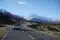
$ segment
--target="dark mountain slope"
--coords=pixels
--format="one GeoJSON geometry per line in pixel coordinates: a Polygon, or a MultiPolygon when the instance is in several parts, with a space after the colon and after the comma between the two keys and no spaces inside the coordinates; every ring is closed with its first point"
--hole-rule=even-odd
{"type": "Polygon", "coordinates": [[[25,19],[19,16],[11,14],[12,13],[5,11],[7,10],[0,9],[0,24],[13,24],[20,21],[25,21],[25,19]]]}

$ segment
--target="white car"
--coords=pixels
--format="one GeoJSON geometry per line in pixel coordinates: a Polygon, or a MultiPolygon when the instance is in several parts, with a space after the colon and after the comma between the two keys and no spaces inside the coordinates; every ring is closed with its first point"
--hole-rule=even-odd
{"type": "Polygon", "coordinates": [[[20,26],[14,25],[13,28],[13,30],[20,30],[20,26]]]}
{"type": "Polygon", "coordinates": [[[24,26],[18,25],[14,25],[13,28],[13,30],[25,31],[29,31],[23,27],[24,26]]]}

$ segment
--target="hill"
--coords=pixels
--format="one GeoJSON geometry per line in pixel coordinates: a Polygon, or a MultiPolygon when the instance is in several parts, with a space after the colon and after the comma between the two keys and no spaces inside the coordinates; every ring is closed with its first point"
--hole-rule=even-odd
{"type": "Polygon", "coordinates": [[[25,19],[19,16],[11,14],[11,13],[5,10],[1,9],[0,10],[0,24],[12,24],[22,21],[27,21],[25,19]]]}

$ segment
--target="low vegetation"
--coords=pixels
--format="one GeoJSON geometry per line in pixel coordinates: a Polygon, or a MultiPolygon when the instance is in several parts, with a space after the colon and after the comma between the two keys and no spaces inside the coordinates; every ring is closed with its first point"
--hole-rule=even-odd
{"type": "Polygon", "coordinates": [[[0,40],[1,40],[6,33],[7,31],[7,27],[5,25],[1,25],[0,23],[0,40]]]}
{"type": "Polygon", "coordinates": [[[60,24],[45,24],[38,23],[34,24],[28,25],[28,27],[34,28],[40,31],[40,32],[50,36],[52,36],[56,38],[58,39],[56,40],[60,40],[60,24]]]}

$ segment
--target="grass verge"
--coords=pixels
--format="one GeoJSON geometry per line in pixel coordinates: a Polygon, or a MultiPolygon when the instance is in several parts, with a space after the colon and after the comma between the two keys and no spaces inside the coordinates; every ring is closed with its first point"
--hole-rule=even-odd
{"type": "Polygon", "coordinates": [[[2,40],[3,36],[6,34],[7,30],[6,28],[8,27],[0,27],[0,40],[2,40]]]}

